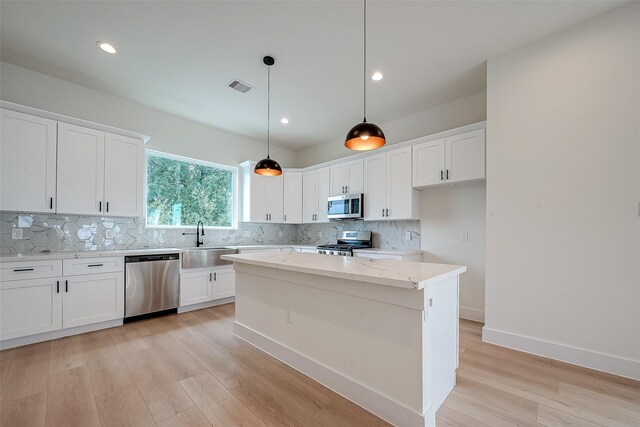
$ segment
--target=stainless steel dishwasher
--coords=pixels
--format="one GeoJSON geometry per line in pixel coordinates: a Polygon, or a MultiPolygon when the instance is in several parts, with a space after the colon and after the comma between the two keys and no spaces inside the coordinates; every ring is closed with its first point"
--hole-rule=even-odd
{"type": "Polygon", "coordinates": [[[125,257],[125,319],[176,309],[179,304],[179,253],[131,256],[125,257]]]}

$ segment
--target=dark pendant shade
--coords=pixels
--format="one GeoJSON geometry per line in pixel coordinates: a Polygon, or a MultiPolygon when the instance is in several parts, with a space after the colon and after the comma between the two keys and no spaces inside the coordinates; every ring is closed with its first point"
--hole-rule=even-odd
{"type": "Polygon", "coordinates": [[[276,161],[271,159],[268,155],[267,158],[261,160],[255,165],[254,172],[257,174],[265,176],[277,176],[282,174],[282,169],[280,165],[276,161]]]}
{"type": "Polygon", "coordinates": [[[376,149],[382,147],[386,142],[385,136],[382,130],[376,125],[365,121],[353,127],[348,133],[345,140],[345,147],[352,150],[361,151],[366,151],[376,149]]]}

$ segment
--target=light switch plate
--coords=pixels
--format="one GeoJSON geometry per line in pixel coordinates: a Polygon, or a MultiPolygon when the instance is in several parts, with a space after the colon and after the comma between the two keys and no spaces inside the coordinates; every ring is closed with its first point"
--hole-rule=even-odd
{"type": "Polygon", "coordinates": [[[278,230],[278,237],[283,237],[283,232],[282,230],[278,230]]]}
{"type": "Polygon", "coordinates": [[[319,231],[318,233],[318,237],[322,237],[323,234],[322,231],[319,231]]]}
{"type": "Polygon", "coordinates": [[[23,230],[20,228],[13,228],[12,231],[12,239],[16,240],[20,240],[23,239],[23,230]]]}
{"type": "Polygon", "coordinates": [[[468,237],[468,232],[464,231],[466,232],[462,232],[460,237],[461,241],[468,241],[469,235],[468,237]]]}
{"type": "Polygon", "coordinates": [[[406,231],[404,236],[405,240],[411,240],[412,236],[411,237],[411,233],[410,231],[406,231]]]}

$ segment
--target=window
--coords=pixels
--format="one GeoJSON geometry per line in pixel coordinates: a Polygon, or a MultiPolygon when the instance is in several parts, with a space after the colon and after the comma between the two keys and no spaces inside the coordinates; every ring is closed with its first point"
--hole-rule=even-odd
{"type": "Polygon", "coordinates": [[[161,226],[174,227],[195,226],[200,220],[208,227],[221,227],[230,228],[236,226],[236,182],[237,168],[151,151],[147,150],[147,193],[146,222],[147,226],[161,226]]]}

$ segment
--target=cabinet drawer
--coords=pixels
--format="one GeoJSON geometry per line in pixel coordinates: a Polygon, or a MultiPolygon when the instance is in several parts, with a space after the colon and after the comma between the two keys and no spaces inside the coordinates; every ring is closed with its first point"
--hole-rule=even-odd
{"type": "Polygon", "coordinates": [[[43,260],[41,261],[24,261],[0,263],[0,281],[35,279],[54,277],[62,276],[62,260],[43,260]]]}
{"type": "Polygon", "coordinates": [[[63,268],[64,276],[69,276],[84,275],[98,273],[103,273],[124,272],[124,257],[107,257],[103,258],[93,258],[71,259],[63,260],[63,268]]]}

